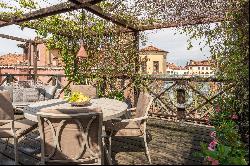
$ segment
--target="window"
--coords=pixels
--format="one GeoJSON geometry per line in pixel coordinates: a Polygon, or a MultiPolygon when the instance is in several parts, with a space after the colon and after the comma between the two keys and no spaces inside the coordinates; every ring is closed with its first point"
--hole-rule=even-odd
{"type": "Polygon", "coordinates": [[[147,72],[147,63],[145,62],[143,62],[141,68],[142,72],[145,73],[147,72]]]}
{"type": "Polygon", "coordinates": [[[155,73],[159,73],[159,61],[153,61],[153,72],[155,73]]]}
{"type": "Polygon", "coordinates": [[[191,70],[192,70],[192,67],[188,68],[191,70]]]}
{"type": "Polygon", "coordinates": [[[200,67],[198,67],[198,70],[200,70],[200,67]]]}
{"type": "Polygon", "coordinates": [[[202,70],[204,70],[204,67],[202,67],[202,70]]]}
{"type": "Polygon", "coordinates": [[[208,70],[208,67],[206,67],[206,70],[208,70]]]}

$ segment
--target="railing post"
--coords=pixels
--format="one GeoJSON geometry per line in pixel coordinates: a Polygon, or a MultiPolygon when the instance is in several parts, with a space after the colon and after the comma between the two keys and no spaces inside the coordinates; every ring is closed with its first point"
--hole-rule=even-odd
{"type": "Polygon", "coordinates": [[[52,76],[52,85],[55,86],[57,81],[55,76],[52,76]]]}
{"type": "Polygon", "coordinates": [[[37,66],[38,52],[37,45],[35,42],[33,45],[33,67],[34,81],[36,84],[37,80],[37,66]]]}
{"type": "Polygon", "coordinates": [[[13,76],[9,74],[5,77],[7,77],[7,83],[9,83],[13,82],[13,76]]]}
{"type": "MultiPolygon", "coordinates": [[[[134,34],[134,39],[135,55],[136,53],[135,58],[135,74],[139,73],[140,71],[140,61],[139,57],[140,59],[139,50],[139,44],[140,42],[139,31],[135,31],[133,32],[134,34]]],[[[138,88],[134,86],[134,106],[138,105],[137,104],[138,99],[140,91],[140,89],[138,89],[138,88]]]]}
{"type": "Polygon", "coordinates": [[[104,96],[106,95],[105,92],[107,88],[107,79],[105,75],[103,78],[103,83],[101,87],[101,90],[104,96]]]}
{"type": "Polygon", "coordinates": [[[178,120],[182,120],[185,119],[186,115],[185,108],[185,90],[181,88],[179,89],[177,89],[177,101],[178,105],[177,110],[177,118],[178,120]]]}

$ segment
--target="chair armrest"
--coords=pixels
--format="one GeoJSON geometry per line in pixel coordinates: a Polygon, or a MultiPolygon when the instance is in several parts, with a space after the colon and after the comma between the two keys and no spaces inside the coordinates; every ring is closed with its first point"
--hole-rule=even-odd
{"type": "Polygon", "coordinates": [[[131,108],[127,109],[127,111],[132,111],[136,110],[136,107],[131,108]]]}
{"type": "Polygon", "coordinates": [[[111,122],[119,122],[123,120],[120,118],[113,118],[112,117],[111,122]]]}
{"type": "Polygon", "coordinates": [[[124,119],[119,122],[125,122],[136,121],[140,121],[148,119],[148,116],[144,116],[144,117],[135,118],[131,119],[124,119]]]}
{"type": "Polygon", "coordinates": [[[0,122],[6,123],[13,122],[15,120],[0,120],[0,122]]]}

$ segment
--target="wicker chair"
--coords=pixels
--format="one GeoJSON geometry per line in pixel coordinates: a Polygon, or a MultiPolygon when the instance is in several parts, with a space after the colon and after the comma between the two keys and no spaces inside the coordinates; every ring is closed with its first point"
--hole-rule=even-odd
{"type": "Polygon", "coordinates": [[[41,138],[41,164],[52,163],[72,163],[91,164],[95,164],[100,165],[104,163],[103,147],[102,130],[103,117],[101,109],[97,108],[93,109],[88,109],[86,108],[80,111],[72,110],[67,109],[67,110],[60,109],[50,110],[43,111],[38,113],[38,118],[39,130],[41,138]]]}
{"type": "Polygon", "coordinates": [[[87,96],[91,98],[97,98],[97,91],[96,87],[95,87],[91,85],[72,85],[70,86],[71,92],[80,92],[87,96]]]}
{"type": "Polygon", "coordinates": [[[135,116],[134,118],[126,119],[113,119],[105,124],[105,129],[108,134],[110,138],[109,142],[110,142],[109,150],[111,153],[111,137],[120,137],[124,136],[129,137],[142,137],[144,141],[145,148],[145,152],[149,162],[151,165],[151,160],[150,156],[146,139],[146,123],[148,116],[147,117],[149,108],[150,110],[150,105],[152,104],[153,98],[152,96],[146,93],[141,92],[138,99],[137,106],[138,107],[134,108],[128,109],[128,111],[137,111],[135,112],[135,116]]]}
{"type": "Polygon", "coordinates": [[[7,142],[5,148],[3,149],[6,149],[9,141],[9,138],[14,138],[14,142],[15,160],[15,164],[18,164],[18,159],[17,148],[18,140],[23,136],[37,127],[37,123],[26,119],[23,119],[15,121],[14,118],[14,113],[12,105],[10,99],[10,95],[8,91],[0,91],[0,134],[0,138],[7,138],[7,142]]]}

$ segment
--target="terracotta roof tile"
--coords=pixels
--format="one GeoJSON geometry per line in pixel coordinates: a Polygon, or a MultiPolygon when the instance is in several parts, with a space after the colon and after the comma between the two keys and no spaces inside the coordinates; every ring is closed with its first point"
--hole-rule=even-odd
{"type": "Polygon", "coordinates": [[[143,48],[140,50],[141,52],[150,51],[165,52],[168,53],[168,52],[158,48],[151,45],[150,46],[143,48]]]}
{"type": "Polygon", "coordinates": [[[167,62],[166,67],[174,70],[186,70],[187,69],[185,65],[185,67],[179,66],[175,65],[177,64],[167,62]]]}
{"type": "Polygon", "coordinates": [[[20,54],[12,54],[10,53],[5,55],[0,56],[0,64],[1,66],[10,65],[20,64],[22,61],[23,63],[24,55],[20,54]]]}
{"type": "Polygon", "coordinates": [[[188,65],[189,66],[211,66],[212,64],[212,62],[208,60],[197,61],[191,60],[190,61],[188,65]]]}

